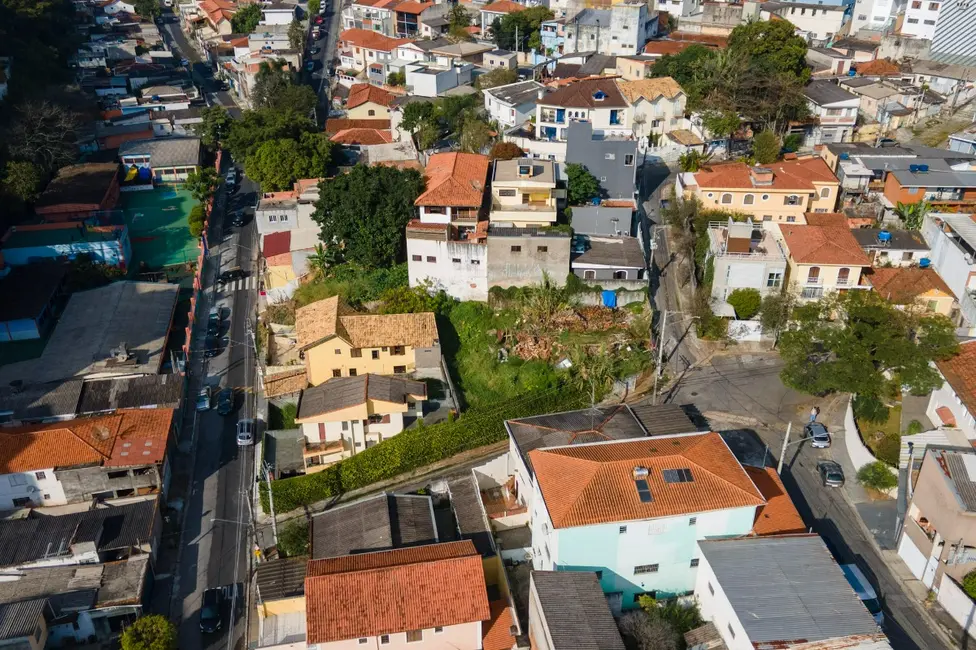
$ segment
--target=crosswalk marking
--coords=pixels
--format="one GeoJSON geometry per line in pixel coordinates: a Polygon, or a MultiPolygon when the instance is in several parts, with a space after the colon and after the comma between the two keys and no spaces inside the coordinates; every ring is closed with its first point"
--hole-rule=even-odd
{"type": "Polygon", "coordinates": [[[224,285],[221,290],[224,292],[231,292],[235,291],[256,289],[258,284],[256,276],[249,276],[245,278],[240,278],[224,285]]]}

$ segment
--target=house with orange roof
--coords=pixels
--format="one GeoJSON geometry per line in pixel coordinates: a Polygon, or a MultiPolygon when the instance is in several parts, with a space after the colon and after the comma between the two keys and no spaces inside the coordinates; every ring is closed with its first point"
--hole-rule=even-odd
{"type": "MultiPolygon", "coordinates": [[[[749,536],[758,525],[773,532],[795,527],[794,508],[770,508],[769,501],[717,432],[675,434],[611,441],[590,434],[591,444],[534,448],[526,454],[533,473],[531,521],[533,568],[538,571],[573,570],[595,571],[613,612],[638,608],[641,595],[661,599],[692,592],[701,555],[698,542],[707,538],[749,536]],[[772,522],[778,509],[784,523],[772,522]],[[760,517],[764,508],[770,517],[760,517]]],[[[783,496],[775,479],[768,493],[783,496]]]]}
{"type": "Polygon", "coordinates": [[[166,457],[175,438],[178,421],[172,409],[165,408],[118,410],[106,415],[58,422],[0,427],[0,500],[0,509],[5,510],[28,507],[53,506],[130,496],[166,493],[171,471],[166,457]]]}
{"type": "Polygon", "coordinates": [[[377,31],[373,31],[363,28],[345,29],[339,36],[339,57],[342,66],[350,69],[363,70],[373,63],[387,63],[395,58],[394,54],[397,47],[410,41],[410,39],[394,38],[377,31]]]}
{"type": "Polygon", "coordinates": [[[710,165],[695,173],[680,173],[676,182],[677,194],[687,197],[694,196],[707,208],[731,211],[753,217],[754,221],[763,222],[804,224],[806,212],[825,213],[834,212],[839,192],[839,181],[821,157],[794,158],[752,168],[744,163],[734,162],[710,165]]]}
{"type": "Polygon", "coordinates": [[[960,353],[949,359],[937,361],[936,365],[944,380],[942,386],[931,393],[926,411],[926,415],[934,427],[945,429],[956,429],[962,431],[967,439],[976,441],[976,345],[971,340],[960,344],[960,353]]]}
{"type": "Polygon", "coordinates": [[[359,83],[350,87],[348,98],[345,105],[347,119],[390,119],[390,108],[396,96],[384,89],[367,83],[359,83]]]}
{"type": "MultiPolygon", "coordinates": [[[[648,137],[660,139],[670,131],[688,128],[684,117],[687,97],[680,85],[670,77],[661,77],[628,81],[618,79],[617,86],[633,108],[634,133],[638,137],[648,137]]],[[[622,58],[618,56],[618,67],[622,58]]]]}
{"type": "Polygon", "coordinates": [[[867,280],[880,295],[893,304],[903,308],[916,310],[925,313],[944,315],[959,326],[960,314],[958,302],[951,290],[934,269],[930,267],[875,267],[866,276],[867,280]]]}
{"type": "Polygon", "coordinates": [[[522,11],[528,8],[527,6],[511,0],[496,0],[480,8],[480,33],[484,35],[490,36],[492,25],[495,19],[500,19],[508,14],[522,11]]]}
{"type": "Polygon", "coordinates": [[[871,261],[861,248],[849,228],[843,227],[785,224],[779,226],[782,241],[787,253],[788,270],[784,285],[798,291],[800,301],[813,301],[835,291],[862,290],[872,290],[866,275],[871,266],[871,261]]]}

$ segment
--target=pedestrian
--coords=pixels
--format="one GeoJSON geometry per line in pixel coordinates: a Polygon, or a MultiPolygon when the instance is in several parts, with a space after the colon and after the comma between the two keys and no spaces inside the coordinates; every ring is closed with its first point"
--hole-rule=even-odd
{"type": "Polygon", "coordinates": [[[811,409],[810,416],[810,421],[811,423],[815,422],[820,412],[820,411],[819,407],[815,406],[811,409]]]}

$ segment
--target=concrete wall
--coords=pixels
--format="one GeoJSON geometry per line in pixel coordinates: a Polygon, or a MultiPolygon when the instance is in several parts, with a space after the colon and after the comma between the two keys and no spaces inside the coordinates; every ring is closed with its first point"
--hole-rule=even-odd
{"type": "Polygon", "coordinates": [[[938,592],[937,599],[946,611],[972,638],[976,638],[976,604],[961,588],[955,581],[947,576],[943,576],[938,592]]]}
{"type": "Polygon", "coordinates": [[[0,510],[10,510],[19,507],[13,503],[14,499],[31,498],[33,505],[50,506],[69,503],[65,493],[64,487],[58,479],[53,468],[46,468],[39,471],[0,475],[0,510]]]}
{"type": "Polygon", "coordinates": [[[61,483],[68,503],[90,500],[95,494],[110,493],[114,496],[119,496],[120,491],[155,489],[161,489],[162,480],[159,466],[150,465],[139,468],[112,468],[92,467],[61,470],[57,470],[57,476],[61,483]],[[126,475],[110,479],[109,474],[124,473],[126,475]]]}
{"type": "Polygon", "coordinates": [[[387,635],[388,641],[382,644],[380,636],[366,637],[364,644],[355,638],[342,641],[316,644],[319,650],[393,650],[399,648],[415,650],[479,650],[482,646],[482,624],[478,621],[443,627],[440,632],[430,629],[423,630],[423,641],[407,643],[405,632],[399,632],[387,635]]]}
{"type": "MultiPolygon", "coordinates": [[[[844,428],[844,439],[846,448],[852,463],[856,470],[860,470],[864,466],[878,460],[865,445],[862,440],[854,418],[852,406],[852,401],[850,399],[845,413],[844,428]]],[[[892,473],[896,474],[895,470],[889,468],[892,473]]],[[[854,480],[853,476],[847,480],[854,480]]],[[[897,492],[897,487],[893,489],[897,492]]]]}
{"type": "Polygon", "coordinates": [[[570,268],[570,237],[536,236],[525,235],[513,237],[493,234],[488,237],[487,251],[488,287],[519,287],[542,283],[545,273],[558,285],[563,285],[570,268]],[[513,251],[511,247],[519,247],[520,251],[513,251]]]}
{"type": "MultiPolygon", "coordinates": [[[[637,140],[604,139],[592,140],[593,125],[583,122],[570,122],[567,129],[566,162],[582,164],[599,180],[607,198],[616,199],[634,199],[637,160],[637,140]],[[608,154],[614,158],[608,159],[608,154]]],[[[630,234],[628,221],[626,234],[630,234]]]]}
{"type": "Polygon", "coordinates": [[[486,301],[488,296],[488,271],[487,246],[468,242],[416,239],[407,237],[407,255],[410,286],[415,287],[429,282],[434,290],[443,290],[450,295],[460,300],[471,300],[486,301]]]}
{"type": "Polygon", "coordinates": [[[706,558],[702,555],[699,565],[694,590],[703,620],[712,621],[729,650],[753,650],[753,645],[736,613],[706,558]]]}

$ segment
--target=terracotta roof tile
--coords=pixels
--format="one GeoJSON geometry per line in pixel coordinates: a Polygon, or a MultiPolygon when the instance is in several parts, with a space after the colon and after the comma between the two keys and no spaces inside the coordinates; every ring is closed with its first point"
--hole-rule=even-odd
{"type": "Polygon", "coordinates": [[[971,341],[961,344],[959,354],[947,360],[937,361],[936,365],[956,394],[963,402],[970,414],[976,413],[976,342],[971,341]]]}
{"type": "Polygon", "coordinates": [[[936,409],[936,413],[941,421],[943,426],[956,427],[956,420],[950,408],[946,406],[941,406],[936,409]]]}
{"type": "Polygon", "coordinates": [[[573,82],[546,96],[542,104],[549,106],[567,107],[606,108],[622,108],[630,105],[612,78],[595,77],[573,82]],[[602,93],[604,99],[597,99],[598,93],[602,93]]]}
{"type": "Polygon", "coordinates": [[[340,42],[367,49],[388,52],[392,51],[398,46],[412,41],[412,39],[395,39],[373,31],[356,28],[344,30],[339,37],[340,42]]]}
{"type": "Polygon", "coordinates": [[[563,528],[613,522],[646,519],[740,507],[765,505],[764,499],[717,432],[603,444],[532,450],[529,456],[554,527],[563,528]],[[652,496],[652,502],[641,502],[632,472],[638,466],[649,469],[647,480],[652,496]],[[689,469],[693,478],[691,482],[667,483],[662,475],[665,469],[689,469]]]}
{"type": "Polygon", "coordinates": [[[694,174],[697,185],[702,188],[722,188],[758,189],[766,187],[776,190],[816,190],[814,183],[838,183],[837,179],[823,159],[818,156],[793,160],[782,161],[762,166],[773,171],[773,185],[758,185],[753,182],[750,166],[736,162],[713,165],[694,174]]]}
{"type": "Polygon", "coordinates": [[[419,2],[415,0],[407,0],[406,2],[402,2],[396,6],[395,10],[400,13],[412,14],[413,15],[418,15],[422,13],[427,9],[434,6],[434,2],[419,2]]]}
{"type": "Polygon", "coordinates": [[[173,416],[173,409],[135,409],[119,411],[110,415],[47,424],[0,428],[0,474],[23,472],[53,467],[57,468],[93,464],[108,467],[119,467],[158,463],[165,457],[173,416]]]}
{"type": "MultiPolygon", "coordinates": [[[[321,179],[315,178],[310,179],[300,179],[294,183],[293,190],[295,197],[299,196],[307,190],[317,186],[320,183],[321,179]]],[[[328,121],[325,125],[328,126],[328,121]]]]}
{"type": "Polygon", "coordinates": [[[692,42],[679,42],[667,40],[653,40],[646,43],[643,50],[643,54],[656,55],[663,55],[676,54],[691,46],[697,44],[692,42]]]}
{"type": "Polygon", "coordinates": [[[262,249],[262,254],[265,258],[269,258],[290,252],[291,236],[291,231],[282,231],[267,234],[263,236],[262,249]]]}
{"type": "Polygon", "coordinates": [[[365,146],[391,143],[393,140],[391,132],[377,129],[363,128],[344,129],[331,137],[330,140],[336,143],[348,145],[361,145],[365,146]]]}
{"type": "Polygon", "coordinates": [[[365,83],[351,85],[349,92],[349,96],[346,103],[346,108],[351,109],[369,102],[373,102],[382,106],[389,107],[395,98],[395,95],[377,86],[365,83]]]}
{"type": "Polygon", "coordinates": [[[701,34],[688,32],[674,31],[669,34],[669,39],[675,41],[688,41],[713,47],[720,47],[724,48],[727,44],[728,40],[725,36],[701,34]]]}
{"type": "Polygon", "coordinates": [[[780,229],[791,258],[796,262],[804,264],[816,264],[870,266],[870,261],[848,228],[840,227],[782,224],[780,229]]]}
{"type": "Polygon", "coordinates": [[[879,267],[871,270],[867,277],[877,293],[894,304],[905,305],[913,302],[920,296],[931,291],[936,291],[948,296],[954,296],[951,290],[934,269],[930,268],[887,268],[879,267]]]}
{"type": "Polygon", "coordinates": [[[347,129],[352,129],[361,128],[387,130],[391,128],[391,120],[387,119],[356,119],[334,118],[326,121],[324,131],[330,134],[334,134],[347,129]]]}
{"type": "Polygon", "coordinates": [[[268,373],[263,375],[263,380],[264,390],[267,397],[273,397],[297,393],[307,387],[308,384],[305,367],[295,367],[283,372],[274,374],[268,373]]]}
{"type": "Polygon", "coordinates": [[[848,218],[844,213],[805,213],[804,216],[807,225],[838,227],[851,227],[848,218]]]}
{"type": "Polygon", "coordinates": [[[307,643],[323,643],[489,620],[491,616],[481,556],[470,540],[349,556],[309,562],[305,587],[307,643]]]}
{"type": "Polygon", "coordinates": [[[427,189],[415,201],[416,206],[435,206],[480,207],[483,202],[489,163],[488,156],[477,154],[453,152],[435,154],[430,157],[425,172],[427,189]]]}
{"type": "Polygon", "coordinates": [[[408,314],[359,314],[343,303],[337,296],[312,303],[296,311],[296,328],[299,347],[306,349],[334,336],[338,336],[354,347],[363,348],[397,346],[430,347],[438,343],[439,338],[434,314],[429,312],[408,314]]]}
{"type": "Polygon", "coordinates": [[[485,6],[481,10],[482,12],[505,13],[505,14],[523,11],[528,8],[526,6],[510,0],[498,0],[485,6]]]}
{"type": "Polygon", "coordinates": [[[662,96],[668,99],[672,99],[684,92],[679,84],[670,77],[664,77],[631,81],[618,81],[617,85],[620,91],[628,101],[632,104],[641,98],[651,102],[662,96]]]}
{"type": "Polygon", "coordinates": [[[496,600],[489,602],[491,618],[482,625],[482,650],[510,650],[516,646],[516,640],[511,631],[514,624],[514,613],[504,600],[496,600]]]}
{"type": "Polygon", "coordinates": [[[780,478],[773,467],[760,468],[752,467],[745,467],[746,472],[756,485],[767,503],[763,506],[757,509],[753,530],[753,534],[761,536],[795,533],[802,533],[806,531],[806,526],[786,491],[780,478]]]}

